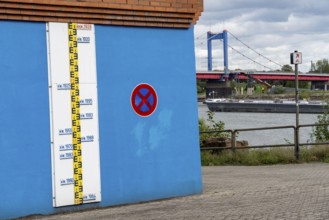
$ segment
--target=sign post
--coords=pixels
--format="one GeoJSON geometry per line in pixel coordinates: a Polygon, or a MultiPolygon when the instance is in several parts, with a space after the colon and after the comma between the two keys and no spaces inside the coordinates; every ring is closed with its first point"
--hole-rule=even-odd
{"type": "Polygon", "coordinates": [[[302,64],[302,53],[297,51],[294,51],[296,52],[290,54],[290,58],[291,64],[295,64],[295,93],[296,111],[296,120],[295,139],[295,157],[298,161],[299,159],[300,154],[299,143],[299,97],[298,78],[298,64],[302,64]]]}

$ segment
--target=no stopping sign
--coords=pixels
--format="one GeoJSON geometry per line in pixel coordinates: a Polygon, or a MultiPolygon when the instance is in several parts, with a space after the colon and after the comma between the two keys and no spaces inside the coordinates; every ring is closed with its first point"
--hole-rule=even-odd
{"type": "Polygon", "coordinates": [[[154,88],[150,85],[145,83],[144,83],[137,85],[133,90],[131,96],[131,104],[133,109],[136,113],[137,114],[143,117],[146,117],[151,115],[155,110],[157,106],[157,101],[158,101],[156,92],[154,88]]]}

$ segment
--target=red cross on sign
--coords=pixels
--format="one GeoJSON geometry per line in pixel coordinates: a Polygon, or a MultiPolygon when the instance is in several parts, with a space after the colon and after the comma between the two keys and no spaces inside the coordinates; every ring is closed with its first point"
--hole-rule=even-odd
{"type": "Polygon", "coordinates": [[[155,110],[157,106],[157,95],[155,90],[151,85],[144,83],[138,85],[133,89],[131,97],[131,103],[132,107],[136,113],[137,114],[143,117],[146,117],[151,115],[155,110]]]}

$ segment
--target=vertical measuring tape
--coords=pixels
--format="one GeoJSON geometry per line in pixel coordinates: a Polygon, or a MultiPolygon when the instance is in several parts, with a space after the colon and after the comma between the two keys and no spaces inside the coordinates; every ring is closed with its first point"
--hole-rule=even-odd
{"type": "Polygon", "coordinates": [[[74,205],[83,204],[83,180],[82,171],[81,136],[80,113],[80,106],[79,83],[79,77],[78,58],[77,25],[76,23],[69,23],[68,26],[69,48],[70,70],[70,80],[71,88],[70,92],[71,96],[71,108],[72,130],[73,157],[74,179],[74,205]]]}

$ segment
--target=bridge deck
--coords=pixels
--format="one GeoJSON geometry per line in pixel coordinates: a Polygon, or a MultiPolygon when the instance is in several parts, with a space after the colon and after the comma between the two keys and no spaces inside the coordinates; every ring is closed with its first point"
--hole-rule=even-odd
{"type": "MultiPolygon", "coordinates": [[[[231,74],[236,74],[239,80],[246,80],[249,78],[244,74],[249,74],[258,79],[265,80],[295,80],[295,74],[293,73],[279,72],[255,72],[251,73],[243,72],[239,72],[237,73],[233,73],[231,74]]],[[[301,81],[329,81],[329,74],[322,74],[300,73],[297,78],[301,81]]],[[[224,76],[224,72],[219,72],[201,71],[197,71],[197,79],[220,79],[223,74],[224,76]]]]}

